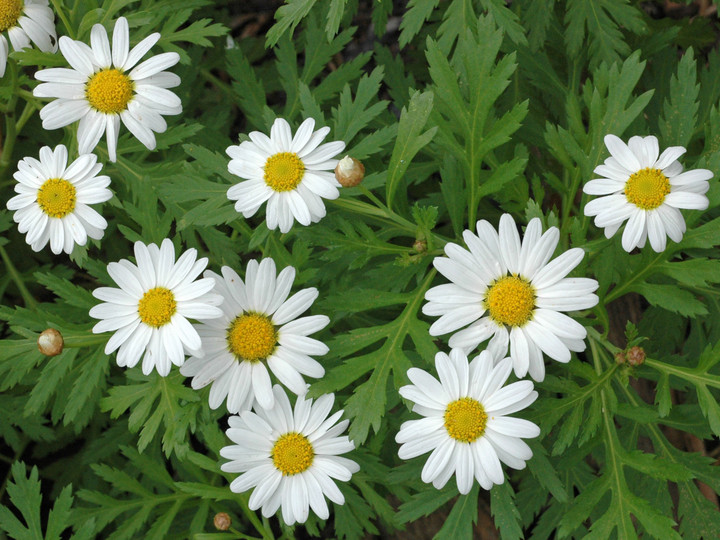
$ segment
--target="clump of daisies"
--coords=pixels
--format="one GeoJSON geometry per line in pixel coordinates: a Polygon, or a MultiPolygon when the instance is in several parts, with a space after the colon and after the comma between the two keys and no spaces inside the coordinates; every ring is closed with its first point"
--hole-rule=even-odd
{"type": "Polygon", "coordinates": [[[414,404],[412,410],[425,418],[404,422],[395,439],[400,445],[399,458],[409,459],[431,452],[422,470],[421,479],[440,490],[454,474],[460,494],[468,494],[475,479],[485,490],[505,481],[501,463],[515,469],[524,469],[526,461],[532,457],[532,451],[522,439],[537,437],[540,433],[538,426],[528,420],[507,416],[525,409],[539,397],[530,381],[520,381],[504,386],[512,370],[512,361],[507,357],[495,365],[491,354],[485,350],[470,363],[462,349],[452,349],[450,355],[439,351],[434,360],[440,381],[422,369],[410,368],[407,374],[413,384],[401,387],[399,393],[414,404]]]}
{"type": "Polygon", "coordinates": [[[246,218],[253,216],[266,201],[266,223],[270,230],[279,228],[282,233],[289,232],[295,220],[304,226],[319,221],[327,214],[322,199],[335,199],[339,197],[338,184],[333,172],[339,160],[333,158],[345,148],[343,140],[320,144],[330,131],[330,127],[323,127],[314,132],[315,121],[311,118],[304,120],[293,137],[289,124],[279,117],[272,125],[270,137],[258,131],[249,133],[250,141],[226,148],[231,160],[228,166],[229,172],[246,180],[228,188],[227,197],[235,202],[235,209],[246,218]]]}
{"type": "Polygon", "coordinates": [[[545,374],[543,353],[558,362],[570,362],[571,351],[579,352],[585,350],[586,328],[563,312],[589,309],[599,303],[594,291],[599,287],[595,279],[565,277],[583,260],[584,252],[581,248],[572,248],[550,261],[559,241],[559,230],[551,226],[544,234],[538,217],[531,220],[521,241],[515,222],[509,214],[503,214],[498,232],[485,220],[477,221],[477,235],[466,229],[462,234],[468,249],[451,242],[445,245],[445,257],[436,257],[433,262],[436,269],[452,283],[431,287],[424,296],[428,301],[421,310],[427,315],[441,317],[430,326],[430,334],[436,336],[454,332],[449,341],[450,346],[462,348],[467,354],[489,338],[487,349],[497,361],[505,357],[509,347],[515,374],[523,378],[528,372],[535,381],[543,381],[545,374]]]}
{"type": "Polygon", "coordinates": [[[117,350],[117,364],[122,367],[134,367],[142,357],[142,374],[149,375],[155,368],[162,377],[168,375],[172,365],[182,366],[186,354],[203,355],[201,336],[187,319],[211,319],[221,317],[223,313],[218,306],[223,297],[211,292],[216,282],[212,277],[197,279],[208,263],[208,258],[197,259],[197,251],[193,249],[186,250],[176,261],[173,244],[168,238],[160,245],[136,242],[134,246],[136,264],[125,259],[108,264],[107,271],[119,288],[101,287],[94,290],[92,295],[104,302],[90,309],[90,316],[101,320],[93,328],[93,333],[114,332],[105,348],[105,353],[110,354],[117,350]]]}
{"type": "Polygon", "coordinates": [[[191,357],[181,368],[181,374],[193,377],[192,386],[195,390],[212,383],[209,400],[212,409],[218,408],[227,397],[227,410],[236,413],[250,408],[255,400],[261,407],[272,408],[274,401],[270,372],[296,395],[305,395],[307,387],[302,375],[316,378],[325,375],[324,367],[310,355],[325,355],[329,350],[325,344],[307,336],[324,328],[330,322],[326,315],[299,316],[311,307],[318,294],[317,288],[306,288],[288,298],[295,276],[294,267],[286,267],[278,275],[274,259],[266,258],[259,262],[252,260],[247,265],[245,282],[228,266],[222,267],[222,277],[208,270],[204,275],[215,280],[214,292],[223,298],[222,317],[203,322],[195,328],[202,339],[204,355],[191,357]]]}
{"type": "Polygon", "coordinates": [[[263,516],[270,517],[280,509],[286,525],[306,522],[311,508],[321,519],[329,518],[329,511],[325,498],[337,504],[344,504],[344,497],[333,480],[348,481],[359,469],[357,463],[340,455],[354,450],[354,444],[345,436],[340,435],[348,427],[348,420],[338,421],[343,413],[342,409],[328,417],[334,402],[334,394],[323,395],[315,401],[298,396],[293,409],[282,387],[274,385],[274,406],[268,409],[256,405],[254,412],[246,410],[239,415],[230,417],[227,435],[234,444],[220,449],[221,457],[231,460],[220,467],[224,472],[243,473],[232,482],[230,488],[233,492],[241,493],[253,488],[248,505],[251,510],[261,509],[263,516]]]}
{"type": "Polygon", "coordinates": [[[636,136],[630,138],[627,145],[617,136],[610,134],[605,136],[604,141],[611,155],[593,171],[602,178],[590,180],[582,190],[587,194],[601,196],[585,204],[584,213],[588,216],[595,216],[594,224],[604,229],[605,236],[610,239],[627,220],[622,237],[622,248],[629,253],[636,247],[643,248],[648,239],[653,250],[657,252],[665,251],[667,236],[676,243],[681,241],[686,228],[680,209],[705,210],[710,202],[705,195],[709,188],[709,181],[713,176],[712,170],[698,169],[683,172],[683,168],[678,159],[687,151],[683,146],[668,147],[660,155],[658,141],[655,136],[640,137],[636,136]]]}
{"type": "Polygon", "coordinates": [[[168,127],[162,115],[176,115],[182,112],[181,100],[168,89],[180,85],[180,79],[177,75],[164,71],[179,62],[179,55],[174,52],[161,53],[137,64],[160,38],[159,32],[151,34],[129,50],[129,30],[126,18],[120,17],[115,24],[111,47],[105,28],[99,24],[94,25],[91,32],[91,47],[62,35],[59,42],[61,52],[72,68],[52,68],[38,71],[35,76],[42,82],[32,91],[36,97],[56,98],[56,100],[44,106],[40,113],[44,129],[58,129],[79,120],[77,135],[80,154],[93,150],[105,133],[110,161],[116,161],[116,149],[121,121],[132,134],[150,150],[155,149],[156,143],[154,132],[161,133],[168,127]]]}
{"type": "Polygon", "coordinates": [[[108,187],[111,181],[108,176],[98,174],[102,168],[94,154],[83,154],[68,165],[68,153],[65,145],[59,145],[53,150],[46,146],[40,149],[39,160],[28,156],[18,163],[18,171],[14,173],[16,195],[7,202],[7,209],[14,211],[13,220],[18,223],[18,232],[26,234],[26,241],[35,252],[39,251],[49,243],[53,253],[58,254],[63,252],[70,254],[76,244],[82,246],[86,244],[88,238],[101,239],[107,226],[107,221],[89,205],[102,203],[113,197],[108,187]]]}
{"type": "Polygon", "coordinates": [[[43,52],[55,52],[57,48],[56,30],[54,23],[54,15],[48,4],[48,0],[3,0],[0,4],[0,77],[4,76],[6,70],[9,51],[8,42],[4,34],[6,32],[14,50],[18,51],[30,47],[31,40],[43,52]]]}

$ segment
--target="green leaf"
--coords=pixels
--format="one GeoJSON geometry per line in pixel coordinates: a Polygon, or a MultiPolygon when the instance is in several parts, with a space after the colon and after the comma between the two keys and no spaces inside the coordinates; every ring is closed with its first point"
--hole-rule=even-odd
{"type": "Polygon", "coordinates": [[[521,519],[520,513],[514,501],[515,494],[513,489],[509,482],[505,481],[504,483],[493,486],[490,492],[491,512],[494,522],[500,533],[503,540],[508,539],[520,539],[524,537],[520,523],[521,519]]]}
{"type": "Polygon", "coordinates": [[[643,19],[641,11],[634,6],[629,4],[628,0],[598,0],[591,2],[583,0],[568,0],[566,10],[565,20],[567,27],[565,38],[570,56],[576,57],[587,50],[591,67],[595,67],[602,62],[612,63],[628,56],[631,50],[620,30],[620,26],[626,28],[639,35],[647,34],[647,26],[643,19]]]}
{"type": "Polygon", "coordinates": [[[14,538],[43,540],[40,517],[41,504],[42,500],[37,466],[32,468],[29,477],[25,477],[26,471],[24,463],[17,461],[11,466],[12,480],[7,486],[7,491],[13,504],[20,512],[26,524],[21,523],[5,506],[0,507],[0,527],[7,532],[14,538]]]}
{"type": "Polygon", "coordinates": [[[720,282],[720,261],[701,257],[682,261],[672,262],[666,261],[661,263],[655,267],[655,270],[664,274],[688,286],[707,287],[711,284],[720,282]]]}
{"type": "Polygon", "coordinates": [[[400,48],[404,48],[418,33],[439,3],[439,0],[410,0],[407,5],[407,10],[402,18],[400,25],[401,32],[398,41],[400,48]]]}
{"type": "Polygon", "coordinates": [[[432,140],[438,127],[433,127],[423,132],[433,106],[433,93],[428,91],[423,93],[415,92],[411,97],[409,106],[401,111],[396,143],[393,149],[388,168],[386,191],[387,204],[389,208],[393,207],[394,200],[404,175],[412,160],[419,151],[432,140]]]}
{"type": "Polygon", "coordinates": [[[270,29],[267,33],[266,40],[266,49],[275,46],[288,29],[292,33],[301,20],[307,16],[317,0],[286,0],[286,4],[277,9],[275,16],[276,23],[270,29]]]}
{"type": "Polygon", "coordinates": [[[698,315],[703,315],[708,313],[706,308],[701,301],[688,291],[673,285],[653,284],[647,283],[633,284],[633,290],[643,295],[651,305],[657,306],[688,317],[694,317],[698,315]]]}
{"type": "Polygon", "coordinates": [[[682,57],[678,65],[678,73],[671,78],[669,98],[665,100],[663,108],[663,116],[659,123],[660,130],[666,145],[681,146],[687,147],[695,130],[699,105],[698,98],[700,86],[697,82],[696,62],[691,48],[682,57]]]}
{"type": "Polygon", "coordinates": [[[337,34],[342,18],[348,0],[331,0],[327,16],[327,20],[325,28],[328,41],[329,41],[337,34]]]}
{"type": "Polygon", "coordinates": [[[182,456],[188,450],[187,431],[195,431],[197,407],[192,405],[201,399],[196,392],[182,384],[184,378],[177,370],[166,377],[162,377],[155,372],[148,377],[143,376],[138,370],[127,370],[127,376],[131,383],[127,385],[117,385],[110,389],[107,397],[101,400],[101,409],[105,412],[110,412],[112,418],[117,418],[127,410],[132,409],[128,422],[129,429],[133,432],[139,432],[138,449],[142,452],[154,438],[162,423],[165,427],[162,439],[163,449],[167,457],[174,452],[182,456]]]}
{"type": "Polygon", "coordinates": [[[462,540],[460,539],[472,540],[474,536],[473,531],[473,524],[477,523],[478,513],[478,507],[479,485],[475,481],[472,488],[468,495],[460,495],[456,501],[451,511],[440,530],[435,536],[433,540],[462,540]]]}
{"type": "Polygon", "coordinates": [[[401,505],[395,519],[398,524],[402,524],[414,521],[420,517],[427,516],[439,509],[451,499],[457,496],[457,489],[453,483],[451,483],[440,490],[438,490],[431,486],[415,494],[406,502],[401,505]]]}

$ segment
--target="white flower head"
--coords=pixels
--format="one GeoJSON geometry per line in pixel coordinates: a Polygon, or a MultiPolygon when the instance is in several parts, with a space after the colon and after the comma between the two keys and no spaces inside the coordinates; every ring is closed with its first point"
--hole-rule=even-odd
{"type": "Polygon", "coordinates": [[[338,184],[333,172],[339,160],[332,158],[345,149],[345,143],[339,140],[319,145],[331,129],[325,126],[313,132],[315,121],[311,118],[305,119],[293,137],[289,124],[283,119],[279,118],[274,121],[269,138],[261,132],[253,132],[249,134],[250,141],[245,141],[238,145],[228,147],[226,151],[231,158],[227,169],[232,173],[247,180],[228,188],[227,197],[236,201],[235,209],[247,218],[253,216],[263,203],[267,201],[266,218],[268,229],[279,228],[282,233],[289,232],[295,219],[304,226],[317,222],[325,216],[326,212],[322,199],[336,199],[339,195],[338,184]]]}
{"type": "Polygon", "coordinates": [[[709,188],[708,180],[714,176],[711,170],[697,169],[683,172],[683,168],[677,159],[687,151],[683,146],[669,147],[660,155],[658,141],[655,136],[640,137],[636,136],[630,138],[627,145],[615,135],[606,135],[604,141],[611,155],[603,164],[595,168],[594,172],[602,177],[586,183],[583,190],[586,194],[602,196],[587,203],[584,209],[585,216],[595,216],[594,224],[604,229],[605,236],[610,239],[627,219],[628,221],[622,236],[622,248],[628,252],[637,247],[643,248],[648,238],[653,251],[664,252],[667,237],[678,243],[687,229],[680,209],[705,210],[710,202],[705,195],[709,188]]]}
{"type": "Polygon", "coordinates": [[[49,242],[53,253],[58,254],[62,251],[70,255],[75,245],[86,245],[88,237],[98,240],[102,238],[107,225],[106,219],[88,205],[105,202],[113,196],[109,189],[110,177],[98,174],[102,168],[94,154],[81,155],[68,166],[68,153],[65,145],[59,145],[53,150],[46,146],[40,149],[39,161],[29,156],[20,161],[14,176],[18,183],[14,186],[17,194],[7,202],[7,208],[15,212],[13,218],[18,224],[19,232],[27,234],[26,241],[34,251],[39,251],[49,242]]]}
{"type": "Polygon", "coordinates": [[[163,133],[168,126],[162,115],[176,115],[183,111],[180,99],[168,89],[180,85],[180,79],[177,75],[163,71],[179,62],[179,55],[175,52],[158,54],[137,65],[140,60],[160,38],[160,33],[152,33],[129,51],[129,32],[127,20],[122,16],[115,23],[111,47],[105,28],[99,24],[94,25],[91,32],[91,45],[62,36],[59,41],[60,50],[72,69],[54,68],[37,71],[36,78],[44,83],[38,85],[33,92],[36,97],[58,98],[42,108],[40,115],[45,129],[56,129],[80,120],[77,135],[80,153],[91,152],[105,132],[110,161],[115,161],[117,142],[121,121],[135,137],[149,149],[154,149],[156,144],[154,132],[163,133]]]}
{"type": "Polygon", "coordinates": [[[326,327],[330,319],[323,314],[297,318],[312,305],[319,292],[314,288],[303,289],[288,298],[295,276],[295,269],[287,266],[277,275],[275,262],[269,257],[259,263],[253,259],[247,264],[245,282],[228,266],[222,267],[222,277],[208,270],[204,275],[215,279],[215,292],[224,298],[221,308],[223,316],[195,326],[203,342],[204,357],[191,357],[181,368],[181,374],[193,377],[192,386],[195,390],[212,383],[209,399],[210,408],[217,409],[227,397],[227,410],[236,413],[251,408],[255,400],[264,408],[272,408],[274,400],[269,370],[289,389],[297,395],[304,395],[308,389],[302,375],[322,378],[325,368],[310,356],[328,353],[328,346],[307,336],[326,327]]]}
{"type": "Polygon", "coordinates": [[[48,0],[1,0],[0,5],[0,78],[5,73],[9,50],[7,40],[3,34],[6,30],[14,51],[18,51],[30,47],[31,40],[42,52],[55,52],[57,48],[56,30],[54,23],[54,15],[48,4],[48,0]]]}
{"type": "Polygon", "coordinates": [[[436,269],[453,283],[432,287],[424,296],[429,302],[423,306],[423,314],[441,317],[429,328],[432,336],[458,331],[448,340],[451,347],[461,347],[467,354],[490,337],[488,349],[497,361],[506,355],[509,346],[515,372],[518,377],[524,377],[528,372],[535,381],[543,381],[545,373],[543,353],[560,362],[569,362],[572,351],[580,352],[585,349],[586,330],[582,325],[561,312],[588,309],[597,304],[598,298],[594,293],[599,285],[595,279],[566,277],[582,260],[585,252],[580,248],[569,249],[549,263],[559,241],[559,230],[551,226],[543,235],[540,219],[530,220],[521,243],[514,219],[508,214],[501,216],[498,233],[486,220],[477,221],[477,236],[467,229],[463,234],[468,250],[451,242],[445,246],[446,257],[436,257],[433,262],[436,269]]]}
{"type": "Polygon", "coordinates": [[[105,302],[90,309],[90,316],[102,320],[93,327],[93,333],[114,331],[105,348],[105,353],[110,354],[118,349],[117,364],[122,367],[134,367],[143,356],[142,371],[147,376],[155,367],[161,376],[169,374],[172,364],[180,366],[184,362],[186,352],[200,356],[202,344],[200,336],[187,319],[209,319],[222,316],[219,306],[223,298],[211,292],[215,283],[213,278],[196,279],[207,265],[207,257],[197,260],[197,250],[188,249],[175,261],[174,246],[168,238],[160,245],[136,242],[134,246],[136,265],[125,259],[108,264],[108,273],[121,288],[100,287],[94,290],[92,295],[105,302]]]}
{"type": "Polygon", "coordinates": [[[252,511],[261,508],[263,517],[271,517],[282,507],[282,517],[286,524],[303,523],[307,520],[310,507],[322,520],[330,517],[325,497],[339,505],[344,504],[344,497],[333,480],[348,481],[359,469],[357,463],[340,455],[352,451],[355,445],[345,436],[339,436],[347,428],[348,420],[338,421],[342,415],[342,409],[328,418],[334,402],[334,394],[323,395],[315,401],[299,396],[293,410],[286,394],[278,384],[273,387],[274,405],[271,409],[256,408],[256,412],[243,411],[240,416],[230,416],[227,435],[235,444],[221,449],[220,454],[231,461],[220,466],[223,471],[244,473],[231,482],[230,489],[239,494],[255,487],[247,503],[252,511]]]}
{"type": "Polygon", "coordinates": [[[470,363],[461,349],[453,349],[449,354],[438,352],[434,360],[440,381],[422,369],[414,368],[408,369],[408,376],[413,384],[401,387],[398,392],[405,398],[414,402],[413,410],[426,418],[404,422],[395,439],[400,445],[399,458],[410,459],[432,451],[422,470],[421,479],[440,490],[455,473],[458,490],[463,495],[470,491],[475,478],[484,490],[505,482],[501,462],[514,469],[521,470],[532,456],[532,451],[522,438],[535,438],[541,433],[539,427],[527,420],[506,416],[526,408],[538,398],[531,381],[519,381],[503,387],[512,370],[511,358],[506,358],[493,367],[493,357],[485,350],[470,363]]]}

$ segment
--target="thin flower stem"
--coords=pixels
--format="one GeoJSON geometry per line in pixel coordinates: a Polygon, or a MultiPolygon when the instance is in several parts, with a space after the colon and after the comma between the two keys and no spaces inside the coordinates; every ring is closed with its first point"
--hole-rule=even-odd
{"type": "Polygon", "coordinates": [[[49,0],[53,6],[55,11],[59,16],[66,28],[67,35],[72,39],[76,39],[76,35],[73,27],[70,23],[64,10],[60,4],[59,0],[49,0]]]}
{"type": "Polygon", "coordinates": [[[661,252],[648,264],[641,270],[635,273],[626,281],[612,290],[605,298],[604,303],[606,305],[630,291],[631,286],[638,280],[646,275],[664,255],[664,252],[661,252]]]}
{"type": "Polygon", "coordinates": [[[16,131],[18,135],[21,132],[24,126],[27,122],[39,108],[38,104],[34,101],[27,101],[24,109],[16,125],[16,131]]]}
{"type": "Polygon", "coordinates": [[[260,521],[254,511],[250,510],[248,504],[249,496],[240,496],[240,506],[242,511],[252,524],[264,540],[274,540],[274,535],[264,525],[262,521],[260,521]]]}
{"type": "Polygon", "coordinates": [[[5,131],[2,150],[0,157],[0,179],[4,178],[5,173],[10,164],[17,134],[17,129],[15,117],[15,108],[18,96],[18,88],[17,65],[14,60],[9,59],[7,67],[9,72],[10,81],[10,85],[13,90],[12,96],[7,105],[5,119],[5,131]]]}
{"type": "Polygon", "coordinates": [[[602,373],[602,367],[600,361],[600,357],[599,352],[597,347],[597,343],[594,339],[590,339],[590,344],[592,355],[594,368],[595,367],[596,374],[601,375],[602,373]]]}
{"type": "Polygon", "coordinates": [[[231,533],[235,534],[235,538],[242,540],[261,540],[260,538],[248,535],[245,534],[232,527],[228,529],[231,533]]]}
{"type": "Polygon", "coordinates": [[[4,262],[8,272],[19,291],[27,308],[33,310],[37,308],[37,303],[25,285],[22,277],[12,263],[4,247],[0,246],[0,256],[4,262]]]}

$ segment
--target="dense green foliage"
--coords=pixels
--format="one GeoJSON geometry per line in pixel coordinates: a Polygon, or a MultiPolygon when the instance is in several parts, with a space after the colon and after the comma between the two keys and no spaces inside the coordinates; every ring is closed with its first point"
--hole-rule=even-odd
{"type": "Polygon", "coordinates": [[[0,528],[13,538],[94,538],[289,538],[302,533],[247,509],[248,494],[236,495],[227,486],[234,476],[220,471],[219,449],[227,445],[225,412],[207,407],[208,388],[195,392],[175,368],[167,378],[118,367],[102,350],[110,334],[92,335],[93,288],[113,285],[105,265],[132,255],[132,242],[173,239],[177,250],[196,247],[215,271],[227,264],[242,274],[248,259],[266,257],[299,270],[293,290],[313,285],[321,291],[312,313],[329,315],[332,323],[316,337],[329,345],[325,377],[312,383],[311,396],[336,391],[336,408],[344,408],[361,471],[340,487],[346,499],[325,523],[312,516],[304,527],[310,536],[353,538],[402,530],[406,524],[438,511],[447,516],[436,538],[472,539],[480,499],[486,500],[502,538],[711,538],[720,530],[720,513],[698,488],[698,480],[720,493],[720,473],[710,457],[677,446],[679,431],[701,443],[720,435],[720,260],[720,187],[711,179],[709,210],[684,212],[688,229],[682,241],[657,254],[648,247],[626,254],[617,235],[608,241],[583,213],[582,186],[607,156],[603,136],[657,135],[661,146],[687,146],[684,167],[720,170],[720,55],[714,47],[715,30],[707,19],[652,19],[637,3],[626,0],[489,0],[409,0],[404,8],[389,0],[289,0],[276,11],[269,31],[227,41],[237,2],[201,0],[53,0],[58,34],[89,42],[91,25],[128,17],[132,44],[156,30],[163,36],[154,50],[178,51],[183,114],[167,118],[169,126],[152,153],[123,129],[116,163],[109,163],[104,139],[96,149],[115,195],[101,210],[109,224],[104,238],[65,256],[31,252],[4,205],[12,195],[17,161],[61,142],[76,154],[75,127],[43,131],[37,112],[45,102],[32,96],[35,68],[66,65],[61,56],[32,50],[12,53],[0,89],[4,147],[0,163],[0,297],[0,451],[5,478],[0,487],[0,528]],[[547,360],[547,379],[535,385],[541,397],[523,414],[542,428],[525,471],[506,471],[506,484],[460,496],[453,481],[439,491],[419,480],[424,458],[400,461],[394,437],[402,421],[414,418],[397,392],[412,365],[432,372],[435,352],[447,349],[447,336],[437,339],[427,334],[431,320],[420,312],[427,289],[442,282],[431,262],[479,218],[496,224],[505,211],[524,224],[534,217],[561,230],[560,250],[582,246],[587,256],[573,275],[598,279],[600,304],[575,318],[588,327],[587,350],[565,365],[547,360]],[[345,140],[348,154],[363,161],[367,174],[361,186],[343,189],[320,223],[282,233],[267,230],[262,213],[246,220],[235,211],[225,192],[238,179],[228,172],[225,149],[255,130],[267,132],[276,116],[286,118],[295,129],[307,116],[332,129],[329,140],[345,140]],[[50,359],[37,352],[37,335],[48,326],[59,330],[65,338],[65,352],[50,359]],[[648,354],[642,366],[616,363],[615,355],[639,344],[648,354]],[[216,512],[228,512],[235,532],[217,532],[211,523],[216,512]],[[399,30],[382,39],[393,16],[400,16],[399,30]]]}

